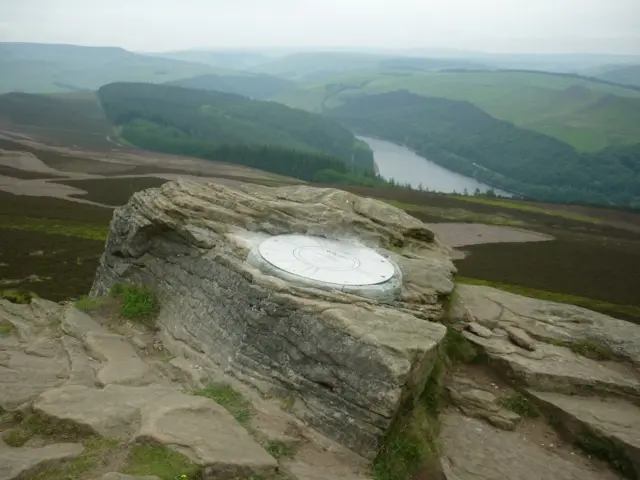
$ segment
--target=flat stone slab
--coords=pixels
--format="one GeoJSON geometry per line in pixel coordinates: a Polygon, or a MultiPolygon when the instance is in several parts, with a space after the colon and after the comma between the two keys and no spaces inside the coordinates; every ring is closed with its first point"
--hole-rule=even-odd
{"type": "MultiPolygon", "coordinates": [[[[513,294],[490,287],[460,284],[457,289],[460,307],[471,315],[470,319],[490,329],[498,328],[517,327],[535,339],[548,342],[562,342],[571,344],[587,340],[597,343],[611,350],[617,357],[640,366],[640,326],[635,324],[577,306],[541,300],[513,294]]],[[[463,317],[465,313],[458,311],[456,316],[463,317]]]]}
{"type": "Polygon", "coordinates": [[[85,335],[85,344],[93,356],[104,362],[97,374],[97,381],[100,386],[111,384],[134,385],[143,385],[153,382],[153,377],[150,366],[141,359],[127,339],[120,335],[105,333],[99,333],[91,331],[85,335]]]}
{"type": "Polygon", "coordinates": [[[65,310],[62,316],[61,327],[64,333],[80,340],[84,340],[87,334],[91,332],[98,333],[108,333],[108,330],[97,322],[88,314],[79,310],[73,306],[68,306],[65,310]]]}
{"type": "Polygon", "coordinates": [[[3,446],[0,442],[0,480],[15,480],[28,478],[42,468],[60,462],[73,459],[79,456],[83,452],[84,448],[81,444],[67,443],[54,444],[45,446],[40,448],[14,448],[3,446]]]}
{"type": "Polygon", "coordinates": [[[501,407],[499,400],[493,393],[481,388],[468,379],[453,376],[448,382],[446,388],[452,403],[459,408],[467,416],[483,419],[496,427],[508,430],[514,430],[521,419],[520,415],[501,407]]]}
{"type": "Polygon", "coordinates": [[[152,385],[141,387],[124,386],[111,384],[101,390],[82,386],[69,386],[51,390],[42,394],[33,407],[35,412],[46,417],[73,423],[82,429],[108,437],[116,437],[144,441],[150,440],[166,445],[187,456],[194,462],[206,468],[214,478],[226,478],[258,476],[268,477],[274,473],[277,463],[224,408],[208,398],[189,395],[164,385],[152,385]]]}
{"type": "Polygon", "coordinates": [[[536,390],[572,394],[576,393],[589,394],[597,393],[610,394],[631,398],[640,396],[640,382],[630,373],[611,368],[604,364],[576,354],[567,348],[539,342],[533,352],[524,349],[515,345],[507,338],[498,336],[487,339],[465,331],[464,336],[472,342],[482,347],[497,368],[507,375],[536,390]]]}
{"type": "Polygon", "coordinates": [[[275,472],[277,463],[248,433],[245,429],[236,422],[226,410],[207,398],[178,394],[167,396],[158,401],[145,405],[141,410],[142,420],[140,429],[135,438],[142,441],[150,440],[173,447],[187,456],[196,463],[205,467],[206,478],[223,479],[248,478],[252,476],[271,477],[275,472]]]}
{"type": "Polygon", "coordinates": [[[628,462],[628,470],[635,472],[636,477],[640,478],[640,407],[622,400],[609,398],[567,396],[559,394],[530,391],[530,393],[547,411],[552,413],[554,418],[562,423],[564,427],[579,440],[587,432],[596,437],[602,438],[614,443],[619,452],[623,452],[628,462]]]}
{"type": "Polygon", "coordinates": [[[481,421],[452,412],[446,412],[442,417],[441,442],[446,479],[452,480],[617,480],[621,477],[607,470],[597,470],[586,458],[579,455],[572,455],[570,461],[549,449],[545,448],[524,438],[520,433],[501,430],[492,427],[481,421]]]}

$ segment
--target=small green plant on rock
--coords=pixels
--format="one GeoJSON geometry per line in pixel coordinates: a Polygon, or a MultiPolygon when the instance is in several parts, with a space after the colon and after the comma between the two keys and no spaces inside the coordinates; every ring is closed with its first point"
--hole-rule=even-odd
{"type": "Polygon", "coordinates": [[[293,458],[297,451],[296,445],[290,443],[279,441],[274,440],[270,440],[266,442],[265,449],[270,455],[276,459],[285,458],[293,458]]]}
{"type": "Polygon", "coordinates": [[[444,378],[446,371],[445,359],[441,355],[436,361],[419,400],[415,406],[408,405],[406,410],[401,413],[384,440],[373,463],[372,472],[375,480],[386,480],[411,479],[420,469],[438,458],[439,450],[437,441],[440,429],[439,416],[445,405],[444,390],[444,378]]]}
{"type": "Polygon", "coordinates": [[[223,383],[213,383],[202,389],[195,390],[192,394],[209,398],[228,410],[241,425],[247,426],[251,418],[253,412],[249,401],[245,399],[243,395],[232,388],[229,384],[223,383]]]}
{"type": "Polygon", "coordinates": [[[23,417],[18,425],[9,431],[5,436],[5,441],[9,446],[20,447],[35,437],[43,438],[53,440],[60,442],[73,442],[86,437],[90,432],[83,430],[74,424],[66,422],[45,419],[35,414],[30,414],[23,417]]]}
{"type": "Polygon", "coordinates": [[[596,360],[609,360],[613,359],[615,355],[611,348],[594,339],[583,339],[570,345],[570,349],[575,353],[582,356],[596,360]]]}
{"type": "Polygon", "coordinates": [[[465,338],[463,334],[454,328],[449,326],[443,342],[443,346],[446,357],[451,363],[469,363],[473,362],[479,358],[478,352],[472,343],[465,338]]]}
{"type": "Polygon", "coordinates": [[[99,437],[88,437],[83,441],[84,451],[80,456],[70,461],[46,467],[33,476],[29,477],[32,480],[66,480],[86,478],[88,474],[98,468],[106,455],[112,454],[121,447],[118,440],[99,437]]]}
{"type": "Polygon", "coordinates": [[[12,323],[7,321],[4,321],[0,320],[0,336],[4,335],[8,335],[12,333],[14,329],[14,327],[12,323]]]}
{"type": "Polygon", "coordinates": [[[107,299],[100,297],[89,297],[91,296],[83,296],[75,302],[75,307],[79,310],[85,312],[89,312],[98,308],[99,308],[106,303],[107,299]]]}
{"type": "Polygon", "coordinates": [[[0,299],[9,301],[13,303],[20,304],[29,304],[33,298],[37,297],[36,293],[19,290],[15,290],[4,290],[0,291],[0,299]]]}
{"type": "Polygon", "coordinates": [[[151,327],[155,327],[155,320],[159,310],[159,303],[155,293],[146,287],[134,285],[115,284],[111,290],[111,295],[121,301],[122,305],[119,312],[122,317],[141,324],[151,327]]]}
{"type": "Polygon", "coordinates": [[[515,394],[504,397],[499,400],[500,405],[508,410],[512,411],[523,417],[530,418],[537,418],[541,415],[537,408],[527,397],[520,393],[515,393],[515,394]]]}

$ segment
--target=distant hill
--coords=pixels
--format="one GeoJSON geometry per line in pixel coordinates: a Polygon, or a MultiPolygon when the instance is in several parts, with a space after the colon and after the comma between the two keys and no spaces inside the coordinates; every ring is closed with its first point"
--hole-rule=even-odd
{"type": "Polygon", "coordinates": [[[635,65],[629,65],[611,66],[604,69],[596,75],[597,77],[608,81],[640,87],[640,64],[635,65]]]}
{"type": "Polygon", "coordinates": [[[146,53],[146,55],[164,58],[208,65],[219,68],[234,70],[245,70],[249,68],[269,61],[270,57],[261,52],[253,51],[225,50],[217,50],[198,49],[192,50],[152,53],[146,53]]]}
{"type": "MultiPolygon", "coordinates": [[[[516,126],[509,122],[496,119],[469,102],[419,96],[405,90],[375,95],[360,96],[347,99],[344,104],[326,113],[359,132],[405,144],[427,158],[455,171],[505,189],[521,193],[533,198],[552,201],[579,202],[640,206],[640,143],[621,147],[610,147],[602,151],[588,154],[580,154],[567,144],[548,136],[516,126]]],[[[572,93],[579,97],[585,92],[577,91],[572,93]]]]}
{"type": "Polygon", "coordinates": [[[397,70],[359,73],[341,76],[319,82],[301,84],[294,90],[277,95],[272,99],[294,107],[320,112],[334,108],[355,97],[405,89],[419,95],[468,101],[495,117],[551,136],[569,144],[581,151],[596,151],[610,145],[633,144],[640,141],[640,122],[628,120],[640,115],[639,105],[640,91],[600,82],[577,76],[515,71],[492,71],[426,72],[397,70]]]}
{"type": "Polygon", "coordinates": [[[449,68],[472,69],[485,69],[490,68],[487,64],[462,58],[429,58],[425,57],[351,52],[302,52],[279,57],[251,68],[252,71],[305,82],[322,81],[326,79],[355,72],[386,70],[416,70],[435,71],[449,68]]]}
{"type": "Polygon", "coordinates": [[[119,130],[121,138],[133,145],[152,150],[202,157],[242,164],[311,181],[320,170],[331,170],[340,172],[359,171],[373,173],[373,155],[369,148],[354,137],[352,133],[334,121],[315,114],[293,109],[277,103],[254,100],[233,94],[163,85],[135,83],[114,83],[101,87],[97,93],[107,118],[119,130]]]}
{"type": "Polygon", "coordinates": [[[81,91],[93,91],[105,84],[117,81],[137,81],[162,83],[173,80],[220,72],[213,67],[207,65],[164,58],[159,58],[137,54],[115,47],[86,47],[82,46],[26,43],[0,43],[0,93],[13,92],[38,93],[55,93],[81,91]]]}
{"type": "Polygon", "coordinates": [[[268,99],[277,95],[281,95],[295,88],[296,84],[289,80],[273,76],[256,74],[238,75],[218,75],[210,74],[168,82],[165,84],[175,86],[232,93],[256,99],[268,99]]]}

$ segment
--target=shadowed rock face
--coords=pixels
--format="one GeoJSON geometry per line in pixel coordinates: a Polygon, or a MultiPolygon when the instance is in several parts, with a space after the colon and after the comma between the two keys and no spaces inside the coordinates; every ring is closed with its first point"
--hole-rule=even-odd
{"type": "Polygon", "coordinates": [[[160,324],[166,334],[204,353],[235,376],[260,387],[282,389],[296,396],[295,413],[343,444],[364,455],[371,457],[403,401],[416,401],[436,357],[436,348],[445,335],[444,326],[430,322],[443,312],[438,298],[451,292],[453,267],[446,249],[421,222],[392,206],[337,190],[301,186],[276,188],[242,185],[234,190],[218,185],[178,181],[134,195],[127,205],[115,211],[105,251],[92,290],[93,295],[104,295],[117,282],[145,283],[156,290],[162,302],[160,324]],[[396,262],[403,274],[403,291],[393,305],[383,305],[371,299],[294,284],[262,273],[244,262],[252,246],[269,236],[288,233],[310,234],[335,239],[348,239],[375,248],[396,262]]]}

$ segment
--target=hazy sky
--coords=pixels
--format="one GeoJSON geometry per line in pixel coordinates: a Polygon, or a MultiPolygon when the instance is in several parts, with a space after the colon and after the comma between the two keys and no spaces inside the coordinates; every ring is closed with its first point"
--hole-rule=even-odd
{"type": "Polygon", "coordinates": [[[583,52],[640,53],[640,0],[107,0],[0,0],[0,41],[19,41],[97,45],[116,45],[139,51],[157,51],[204,47],[358,47],[389,47],[450,48],[505,52],[583,52]]]}

